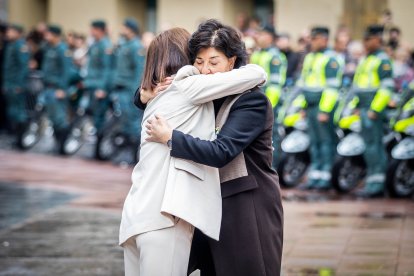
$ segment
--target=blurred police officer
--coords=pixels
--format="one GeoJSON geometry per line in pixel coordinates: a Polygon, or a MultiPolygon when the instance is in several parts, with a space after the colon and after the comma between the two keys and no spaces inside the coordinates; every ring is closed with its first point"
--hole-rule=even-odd
{"type": "MultiPolygon", "coordinates": [[[[105,114],[109,106],[109,99],[108,94],[110,83],[112,69],[112,45],[107,33],[107,29],[106,22],[102,20],[96,20],[91,23],[90,33],[94,40],[88,51],[87,73],[83,83],[83,87],[91,103],[95,127],[99,132],[102,128],[105,120],[105,114]]],[[[89,106],[80,106],[85,109],[89,106]]],[[[81,102],[82,105],[87,103],[81,102]]]]}
{"type": "Polygon", "coordinates": [[[381,196],[384,191],[386,160],[387,157],[382,143],[383,133],[383,113],[391,98],[394,85],[392,77],[392,67],[391,62],[388,56],[382,49],[382,43],[383,27],[378,25],[372,25],[367,28],[364,38],[364,46],[368,55],[358,64],[353,81],[353,86],[359,99],[359,105],[362,127],[362,135],[366,144],[366,149],[364,155],[367,166],[367,176],[364,188],[359,195],[363,197],[372,197],[381,196]]]}
{"type": "MultiPolygon", "coordinates": [[[[127,138],[127,143],[129,146],[128,153],[136,152],[140,141],[141,124],[143,113],[141,110],[136,109],[133,103],[133,95],[141,80],[144,67],[145,57],[145,49],[142,45],[138,37],[139,29],[137,21],[131,18],[125,20],[121,30],[122,40],[115,52],[115,69],[113,81],[114,88],[111,96],[115,98],[118,103],[122,113],[121,117],[122,131],[123,135],[127,138]]],[[[125,161],[131,163],[131,160],[123,160],[122,154],[118,162],[125,161]]]]}
{"type": "MultiPolygon", "coordinates": [[[[20,25],[12,24],[8,27],[6,35],[8,42],[5,49],[4,62],[3,66],[4,78],[3,86],[4,92],[7,102],[7,115],[13,131],[18,137],[22,135],[28,118],[26,110],[26,98],[25,90],[29,69],[29,64],[30,54],[23,37],[23,29],[20,25]]],[[[17,146],[21,147],[20,143],[21,139],[17,139],[17,146]]]]}
{"type": "Polygon", "coordinates": [[[44,79],[45,90],[39,100],[40,104],[45,106],[49,118],[53,124],[54,131],[58,144],[58,149],[59,153],[63,153],[63,144],[68,133],[69,124],[68,117],[68,101],[66,93],[72,73],[72,58],[66,44],[61,40],[62,31],[60,27],[56,25],[49,25],[45,35],[45,39],[47,42],[45,49],[44,58],[42,68],[44,79]]]}
{"type": "Polygon", "coordinates": [[[257,43],[260,48],[260,50],[254,52],[251,57],[251,63],[259,65],[267,72],[268,78],[267,84],[264,90],[272,105],[274,112],[275,121],[273,129],[273,145],[274,149],[273,160],[273,166],[277,167],[277,162],[280,156],[280,138],[278,133],[277,120],[278,111],[280,106],[280,100],[283,84],[284,86],[286,80],[287,62],[285,55],[276,48],[275,44],[276,34],[275,29],[271,26],[266,26],[259,32],[258,36],[257,43]]]}
{"type": "Polygon", "coordinates": [[[314,27],[311,32],[311,51],[305,58],[299,83],[307,102],[307,109],[306,113],[308,125],[308,129],[311,140],[311,165],[306,188],[326,189],[330,188],[331,173],[330,173],[334,158],[336,139],[333,122],[333,110],[338,98],[338,89],[341,83],[342,73],[342,66],[337,60],[334,52],[328,48],[329,29],[325,27],[314,27]]]}

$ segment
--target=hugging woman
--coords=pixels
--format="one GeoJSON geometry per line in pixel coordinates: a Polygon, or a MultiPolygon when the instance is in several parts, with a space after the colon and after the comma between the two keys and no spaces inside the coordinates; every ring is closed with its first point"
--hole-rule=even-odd
{"type": "MultiPolygon", "coordinates": [[[[119,243],[124,249],[125,275],[156,276],[170,275],[177,276],[186,276],[194,227],[213,240],[219,240],[222,210],[220,183],[218,169],[191,161],[170,156],[170,149],[160,144],[146,141],[147,135],[144,130],[141,135],[140,161],[135,167],[132,174],[132,185],[124,203],[120,228],[119,243]]],[[[243,92],[265,82],[266,76],[264,70],[252,64],[232,71],[238,61],[236,57],[226,59],[226,73],[203,75],[194,67],[190,66],[188,45],[189,33],[182,28],[174,28],[158,35],[151,44],[148,51],[142,84],[143,90],[151,90],[168,76],[174,75],[171,85],[162,93],[153,98],[147,104],[143,117],[143,124],[158,114],[166,118],[171,126],[201,139],[209,140],[214,139],[215,120],[212,100],[243,92]]]]}
{"type": "MultiPolygon", "coordinates": [[[[237,96],[226,96],[214,101],[217,134],[214,140],[198,137],[173,126],[168,118],[158,116],[147,121],[147,140],[158,142],[166,148],[170,147],[169,155],[174,158],[185,159],[211,167],[219,168],[222,200],[222,220],[219,241],[213,239],[201,231],[195,230],[189,266],[189,273],[199,268],[203,276],[217,275],[222,276],[232,275],[243,276],[271,276],[280,275],[283,240],[283,213],[278,176],[272,167],[272,129],[274,118],[271,104],[262,91],[257,87],[237,96]]],[[[235,30],[215,20],[208,20],[200,25],[189,41],[190,61],[200,73],[207,75],[220,75],[229,70],[228,62],[235,58],[235,68],[245,64],[246,54],[243,43],[235,30]]],[[[136,99],[136,104],[141,107],[149,97],[147,90],[142,90],[136,99]]]]}

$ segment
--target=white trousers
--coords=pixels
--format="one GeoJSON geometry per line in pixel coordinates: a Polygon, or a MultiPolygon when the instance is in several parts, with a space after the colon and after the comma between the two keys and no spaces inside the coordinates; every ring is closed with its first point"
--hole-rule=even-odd
{"type": "Polygon", "coordinates": [[[185,221],[177,218],[176,223],[173,227],[148,232],[132,237],[123,244],[124,252],[125,276],[183,276],[187,275],[188,265],[194,229],[192,225],[185,221]]]}

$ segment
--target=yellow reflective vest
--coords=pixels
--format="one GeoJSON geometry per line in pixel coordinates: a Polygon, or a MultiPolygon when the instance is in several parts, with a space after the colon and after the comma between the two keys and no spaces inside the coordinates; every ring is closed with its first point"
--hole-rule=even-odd
{"type": "Polygon", "coordinates": [[[338,90],[341,84],[343,69],[343,64],[337,60],[335,53],[328,49],[317,52],[312,52],[306,55],[303,66],[301,76],[298,82],[298,84],[305,93],[306,100],[310,103],[314,100],[319,102],[319,109],[323,112],[330,113],[333,109],[338,99],[339,94],[338,90]]]}
{"type": "Polygon", "coordinates": [[[270,48],[254,52],[251,57],[250,62],[258,65],[262,67],[266,72],[268,77],[268,81],[265,89],[265,93],[270,101],[274,108],[278,103],[281,95],[282,88],[285,83],[286,79],[287,65],[287,61],[285,55],[276,48],[270,48]]]}
{"type": "Polygon", "coordinates": [[[365,58],[361,60],[356,70],[353,82],[353,86],[356,90],[357,94],[362,101],[365,99],[370,101],[370,109],[376,112],[380,112],[384,110],[391,98],[394,86],[394,82],[392,78],[392,65],[388,56],[384,51],[376,51],[365,58]],[[366,98],[364,94],[371,95],[366,98]]]}

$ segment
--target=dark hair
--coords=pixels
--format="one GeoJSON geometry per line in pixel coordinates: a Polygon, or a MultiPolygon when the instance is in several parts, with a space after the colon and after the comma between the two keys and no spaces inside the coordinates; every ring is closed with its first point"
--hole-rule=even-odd
{"type": "Polygon", "coordinates": [[[192,35],[189,41],[190,62],[194,63],[198,52],[202,49],[213,47],[224,54],[227,58],[236,57],[234,68],[238,68],[246,64],[247,58],[247,54],[244,43],[241,39],[241,35],[232,27],[224,25],[218,21],[213,19],[210,19],[200,24],[197,29],[192,35]]]}
{"type": "Polygon", "coordinates": [[[43,35],[39,32],[35,30],[33,30],[27,35],[26,40],[28,41],[32,41],[34,44],[39,45],[40,45],[43,40],[43,35]]]}
{"type": "Polygon", "coordinates": [[[167,77],[176,74],[179,69],[184,66],[189,64],[188,40],[191,34],[186,30],[182,28],[172,28],[157,35],[151,43],[148,49],[142,83],[142,89],[153,89],[157,84],[159,82],[163,80],[167,77]]]}

